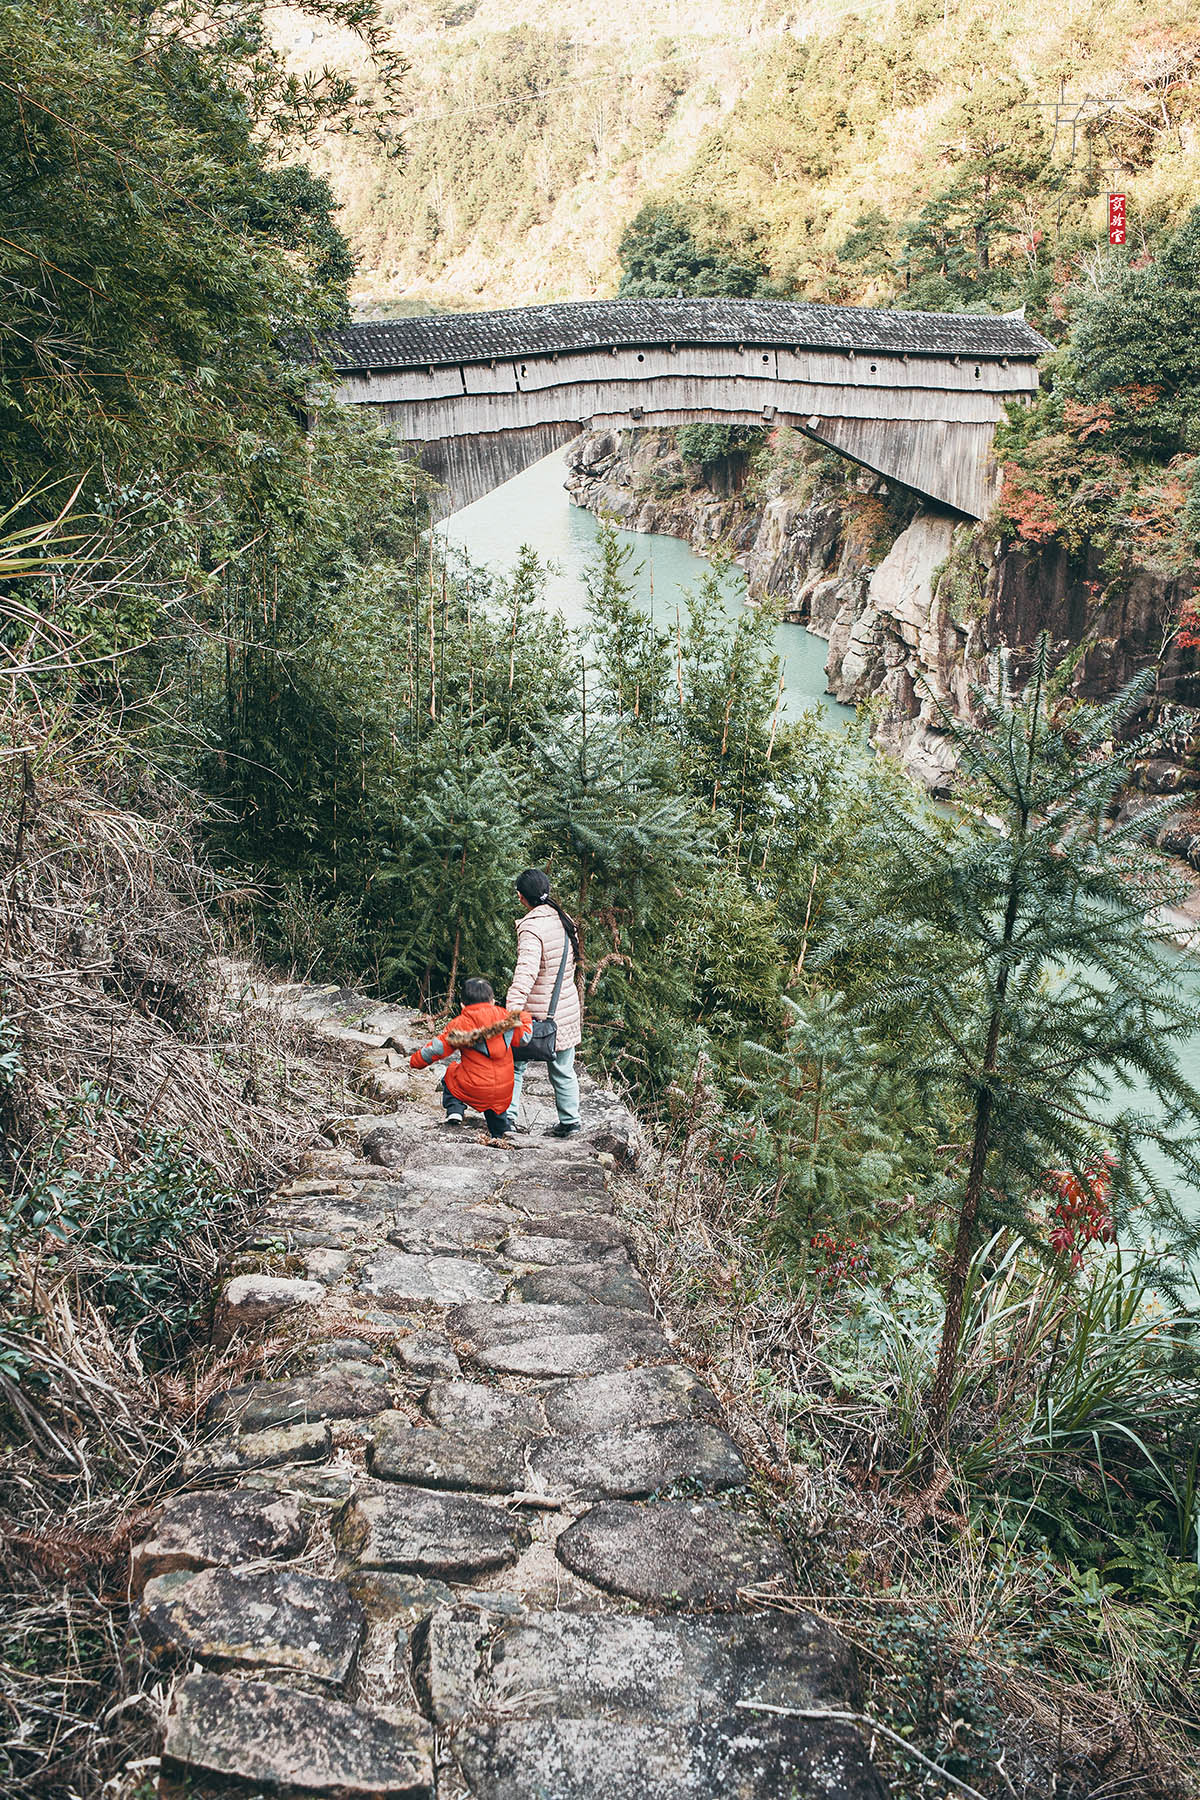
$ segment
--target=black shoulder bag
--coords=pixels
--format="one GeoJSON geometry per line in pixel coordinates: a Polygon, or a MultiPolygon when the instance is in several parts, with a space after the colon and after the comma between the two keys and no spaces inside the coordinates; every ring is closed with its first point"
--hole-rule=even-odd
{"type": "Polygon", "coordinates": [[[532,1021],[531,1036],[520,1044],[514,1042],[512,1046],[514,1060],[548,1062],[555,1056],[557,1028],[555,1014],[561,993],[570,941],[564,930],[564,948],[552,995],[548,1017],[532,1021]]]}

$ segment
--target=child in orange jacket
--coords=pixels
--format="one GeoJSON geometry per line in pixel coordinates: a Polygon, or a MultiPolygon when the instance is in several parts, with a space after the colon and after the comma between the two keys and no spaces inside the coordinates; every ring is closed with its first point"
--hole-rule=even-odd
{"type": "Polygon", "coordinates": [[[410,1066],[422,1069],[460,1052],[460,1060],[449,1064],[441,1083],[447,1127],[461,1127],[468,1106],[484,1113],[491,1144],[499,1144],[512,1126],[507,1115],[512,1100],[514,1081],[513,1044],[523,1044],[531,1034],[531,1015],[517,1010],[508,1011],[496,1005],[493,987],[483,978],[471,978],[463,983],[464,1010],[434,1038],[411,1054],[410,1066]]]}

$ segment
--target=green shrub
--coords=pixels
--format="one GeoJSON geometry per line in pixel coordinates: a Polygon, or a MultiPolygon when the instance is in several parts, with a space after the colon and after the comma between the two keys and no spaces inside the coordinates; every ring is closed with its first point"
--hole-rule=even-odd
{"type": "Polygon", "coordinates": [[[228,1188],[173,1132],[136,1124],[128,1131],[116,1098],[95,1088],[82,1090],[70,1112],[49,1123],[35,1162],[3,1200],[0,1215],[0,1313],[6,1333],[28,1342],[24,1358],[9,1340],[10,1371],[45,1386],[50,1376],[35,1347],[40,1328],[17,1300],[16,1262],[37,1254],[42,1287],[69,1276],[83,1297],[103,1309],[114,1332],[133,1341],[140,1361],[153,1366],[172,1360],[205,1311],[221,1224],[235,1214],[246,1197],[228,1188]],[[104,1118],[106,1140],[121,1138],[120,1149],[96,1153],[90,1141],[97,1117],[104,1118]]]}
{"type": "Polygon", "coordinates": [[[684,460],[698,465],[703,469],[711,467],[735,455],[751,456],[764,443],[764,435],[759,428],[734,425],[712,424],[696,424],[681,427],[677,434],[677,447],[684,460]]]}

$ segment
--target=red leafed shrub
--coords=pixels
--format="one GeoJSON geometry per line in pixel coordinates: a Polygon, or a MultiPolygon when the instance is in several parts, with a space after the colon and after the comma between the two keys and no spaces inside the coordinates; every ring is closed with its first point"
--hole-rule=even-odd
{"type": "Polygon", "coordinates": [[[1111,1191],[1111,1159],[1107,1158],[1078,1175],[1062,1170],[1049,1172],[1044,1181],[1049,1194],[1057,1196],[1048,1212],[1050,1247],[1061,1256],[1069,1256],[1072,1268],[1081,1265],[1083,1248],[1097,1242],[1111,1243],[1115,1236],[1109,1202],[1111,1191]]]}
{"type": "Polygon", "coordinates": [[[1114,407],[1107,401],[1087,405],[1071,400],[1065,400],[1063,406],[1064,421],[1069,431],[1080,440],[1109,432],[1112,428],[1114,417],[1114,407]]]}
{"type": "Polygon", "coordinates": [[[840,1239],[831,1233],[822,1231],[814,1234],[810,1241],[818,1284],[831,1290],[848,1277],[865,1275],[870,1269],[870,1256],[865,1244],[849,1237],[840,1239]]]}
{"type": "Polygon", "coordinates": [[[1181,609],[1178,628],[1176,635],[1176,643],[1182,648],[1200,648],[1200,594],[1186,600],[1181,609]]]}
{"type": "Polygon", "coordinates": [[[1041,544],[1049,542],[1057,536],[1063,522],[1053,500],[1033,485],[1025,471],[1012,461],[1004,465],[1004,479],[1001,500],[1001,508],[1014,527],[1017,535],[1026,542],[1041,544]]]}

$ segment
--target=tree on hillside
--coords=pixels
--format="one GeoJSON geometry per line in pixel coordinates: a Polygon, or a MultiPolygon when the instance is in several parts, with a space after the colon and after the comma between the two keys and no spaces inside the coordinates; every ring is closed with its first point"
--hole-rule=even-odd
{"type": "MultiPolygon", "coordinates": [[[[155,518],[189,504],[213,474],[263,509],[270,474],[287,466],[277,446],[297,428],[302,387],[280,340],[337,323],[345,316],[349,255],[332,222],[333,202],[327,183],[283,162],[291,144],[351,110],[355,91],[340,78],[302,82],[282,69],[251,0],[235,0],[205,18],[189,7],[63,0],[48,10],[22,0],[0,12],[0,167],[6,220],[0,256],[0,477],[15,495],[69,469],[88,478],[83,497],[109,512],[141,508],[155,518]]],[[[313,0],[308,11],[374,37],[375,8],[358,0],[313,0]]]]}
{"type": "Polygon", "coordinates": [[[746,258],[721,248],[701,246],[683,209],[675,203],[647,202],[623,232],[618,251],[622,269],[619,296],[629,298],[689,296],[724,296],[747,297],[771,291],[767,271],[759,258],[746,258]]]}
{"type": "Polygon", "coordinates": [[[892,973],[857,999],[927,1098],[951,1157],[945,1178],[953,1231],[940,1352],[927,1410],[930,1450],[945,1443],[970,1261],[982,1233],[1006,1226],[1046,1250],[1046,1231],[1036,1212],[1056,1171],[1088,1183],[1112,1160],[1110,1205],[1117,1234],[1165,1232],[1177,1254],[1200,1243],[1200,1225],[1186,1222],[1161,1171],[1168,1165],[1194,1187],[1200,1182],[1200,1094],[1180,1072],[1175,1044],[1198,1026],[1197,1010],[1158,955],[1158,934],[1146,924],[1173,891],[1167,866],[1140,849],[1146,819],[1106,827],[1133,754],[1146,754],[1146,743],[1116,747],[1145,699],[1144,679],[1103,707],[1055,705],[1049,641],[1041,639],[1024,693],[979,699],[981,725],[945,721],[959,749],[964,809],[952,823],[900,814],[879,820],[866,834],[863,854],[883,871],[846,910],[824,954],[844,949],[892,973]],[[1130,1100],[1130,1085],[1155,1097],[1156,1117],[1130,1100]]]}
{"type": "Polygon", "coordinates": [[[1064,295],[1071,331],[1066,347],[1051,363],[1039,394],[1029,408],[1013,409],[997,440],[1006,459],[1002,508],[1015,533],[1033,544],[1056,540],[1078,554],[1088,546],[1103,553],[1105,574],[1122,576],[1132,560],[1183,577],[1191,588],[1200,547],[1200,207],[1195,207],[1175,230],[1150,239],[1150,253],[1131,262],[1126,250],[1097,251],[1087,280],[1074,284],[1064,295]]]}
{"type": "Polygon", "coordinates": [[[1040,117],[1024,84],[994,77],[976,85],[970,97],[951,110],[944,127],[941,160],[951,175],[928,199],[914,221],[904,229],[903,267],[909,288],[908,305],[920,306],[945,304],[945,289],[961,303],[986,299],[997,264],[1004,261],[1016,236],[1029,230],[1028,201],[1040,190],[1047,190],[1053,176],[1040,117]]]}
{"type": "Polygon", "coordinates": [[[1120,442],[1124,448],[1163,457],[1200,449],[1200,206],[1196,206],[1153,258],[1131,268],[1120,255],[1108,260],[1099,289],[1081,294],[1076,311],[1068,377],[1073,394],[1081,400],[1106,402],[1112,411],[1107,436],[1120,442]]]}
{"type": "Polygon", "coordinates": [[[640,564],[631,569],[634,552],[632,544],[622,543],[613,524],[604,520],[599,526],[595,551],[583,574],[588,597],[587,642],[592,653],[592,713],[603,711],[621,727],[647,732],[660,723],[665,708],[670,672],[668,640],[638,604],[633,577],[641,572],[640,564]]]}

